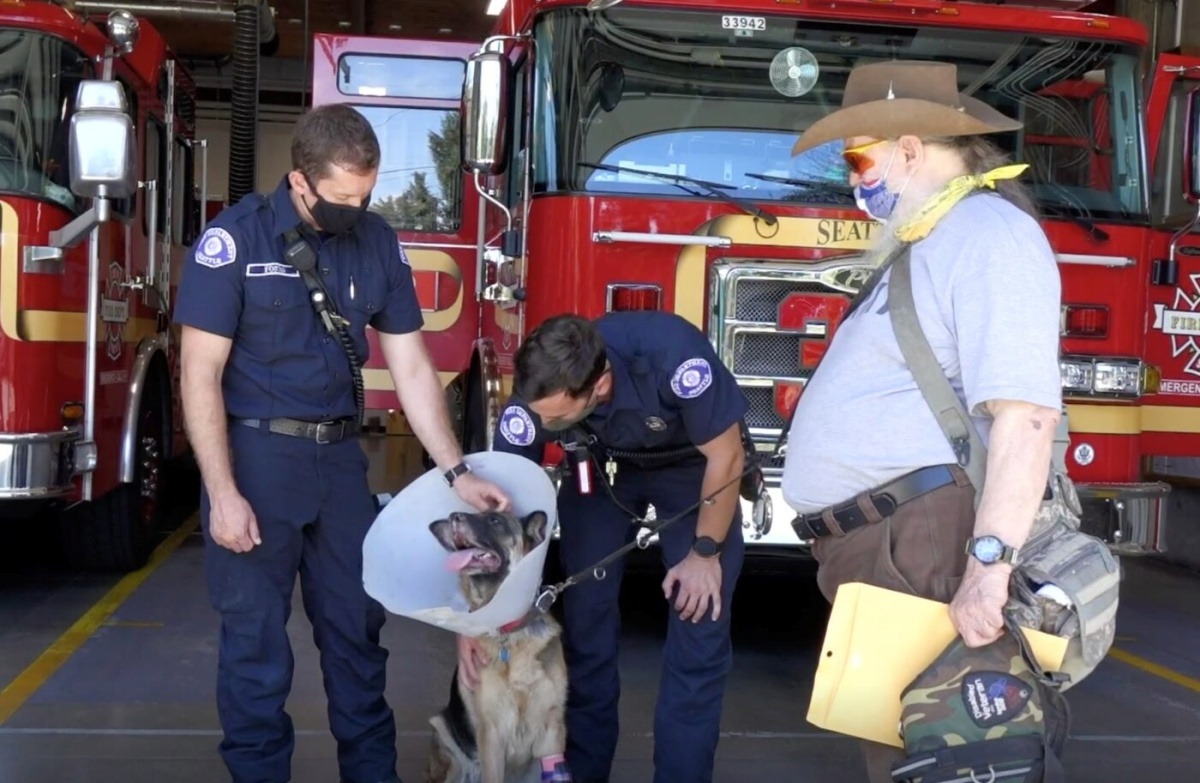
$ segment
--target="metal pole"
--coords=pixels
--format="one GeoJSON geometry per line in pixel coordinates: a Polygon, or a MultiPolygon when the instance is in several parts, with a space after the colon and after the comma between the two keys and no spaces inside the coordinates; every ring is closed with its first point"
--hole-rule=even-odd
{"type": "MultiPolygon", "coordinates": [[[[95,401],[97,381],[97,357],[98,345],[97,322],[99,313],[100,277],[100,237],[101,225],[97,225],[90,231],[89,246],[87,321],[85,368],[85,389],[83,442],[94,445],[95,417],[95,401]]],[[[86,502],[92,500],[93,479],[94,471],[88,470],[82,476],[82,500],[86,502]]],[[[102,197],[95,200],[95,209],[98,217],[102,222],[108,219],[111,204],[107,198],[102,197]]]]}
{"type": "Polygon", "coordinates": [[[76,0],[74,7],[81,12],[109,12],[115,10],[125,10],[137,16],[147,16],[168,17],[180,20],[195,19],[203,19],[232,21],[235,15],[233,4],[217,2],[206,3],[190,2],[178,2],[163,4],[147,2],[101,2],[93,0],[76,0]]]}
{"type": "Polygon", "coordinates": [[[201,148],[202,162],[201,193],[201,217],[199,230],[202,234],[207,225],[207,213],[208,209],[207,205],[208,195],[208,149],[207,140],[204,139],[197,142],[201,148]]]}

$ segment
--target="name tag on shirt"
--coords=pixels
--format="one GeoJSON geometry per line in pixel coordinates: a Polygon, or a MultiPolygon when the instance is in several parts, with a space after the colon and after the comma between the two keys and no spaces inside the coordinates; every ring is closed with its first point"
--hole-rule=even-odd
{"type": "Polygon", "coordinates": [[[246,270],[246,278],[257,277],[275,276],[297,278],[301,277],[298,269],[287,264],[277,263],[258,263],[256,264],[248,264],[246,270]]]}

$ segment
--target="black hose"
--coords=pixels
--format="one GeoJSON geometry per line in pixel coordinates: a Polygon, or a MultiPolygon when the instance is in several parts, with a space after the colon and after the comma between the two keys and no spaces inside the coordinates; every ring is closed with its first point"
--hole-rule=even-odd
{"type": "Polygon", "coordinates": [[[235,8],[235,35],[232,74],[232,110],[230,124],[228,191],[228,204],[233,205],[255,190],[256,183],[257,121],[259,46],[259,19],[260,5],[241,3],[235,8]]]}

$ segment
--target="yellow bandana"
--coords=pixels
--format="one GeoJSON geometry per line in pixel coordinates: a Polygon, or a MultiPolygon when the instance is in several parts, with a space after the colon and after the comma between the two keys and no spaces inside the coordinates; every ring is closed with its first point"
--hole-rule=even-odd
{"type": "Polygon", "coordinates": [[[896,229],[896,235],[902,242],[914,242],[927,236],[941,219],[962,199],[977,189],[986,187],[994,190],[996,181],[1014,179],[1029,168],[1029,164],[1016,164],[997,168],[979,175],[965,175],[952,180],[940,191],[932,196],[908,222],[896,229]]]}

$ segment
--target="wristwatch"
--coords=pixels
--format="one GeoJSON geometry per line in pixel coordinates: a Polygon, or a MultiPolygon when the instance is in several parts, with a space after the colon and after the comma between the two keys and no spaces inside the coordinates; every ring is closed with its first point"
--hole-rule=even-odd
{"type": "Polygon", "coordinates": [[[1001,539],[992,535],[985,535],[980,537],[968,539],[965,550],[967,554],[973,556],[982,563],[990,565],[1000,562],[1012,564],[1016,561],[1018,550],[1005,544],[1001,539]]]}
{"type": "Polygon", "coordinates": [[[444,479],[448,485],[452,487],[456,479],[462,475],[471,472],[470,467],[465,462],[461,462],[442,474],[444,479]]]}
{"type": "Polygon", "coordinates": [[[723,550],[724,542],[719,542],[708,536],[702,536],[697,538],[693,544],[692,549],[699,556],[705,558],[709,558],[717,556],[723,550]]]}

